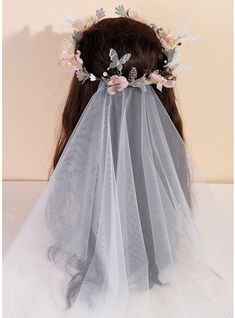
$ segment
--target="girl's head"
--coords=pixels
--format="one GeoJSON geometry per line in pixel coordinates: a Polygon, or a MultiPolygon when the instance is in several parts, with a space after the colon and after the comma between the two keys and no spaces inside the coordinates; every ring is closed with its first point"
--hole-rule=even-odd
{"type": "MultiPolygon", "coordinates": [[[[109,52],[110,48],[114,48],[120,57],[127,53],[131,53],[131,59],[123,65],[122,74],[127,78],[132,67],[136,67],[139,78],[145,74],[148,75],[152,71],[157,69],[161,71],[164,77],[166,70],[163,65],[167,58],[163,52],[161,43],[152,28],[146,24],[127,17],[122,17],[118,18],[108,18],[102,20],[83,32],[82,38],[74,49],[81,51],[81,57],[88,72],[93,73],[96,77],[100,77],[110,64],[109,52]]],[[[53,167],[55,167],[71,134],[83,111],[92,96],[98,88],[99,81],[90,81],[88,80],[83,83],[79,82],[75,73],[74,75],[63,113],[61,132],[55,153],[53,167]]],[[[182,124],[181,119],[177,109],[174,92],[173,88],[162,87],[162,92],[156,89],[156,85],[153,85],[154,90],[161,100],[180,135],[183,139],[182,124]]],[[[111,69],[108,72],[110,76],[115,74],[115,70],[111,69]]]]}

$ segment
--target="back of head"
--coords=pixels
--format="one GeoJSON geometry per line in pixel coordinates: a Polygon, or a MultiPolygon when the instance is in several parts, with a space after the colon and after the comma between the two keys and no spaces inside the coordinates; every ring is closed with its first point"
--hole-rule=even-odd
{"type": "MultiPolygon", "coordinates": [[[[84,32],[82,39],[79,43],[77,49],[81,50],[81,57],[87,70],[91,72],[98,77],[101,77],[104,70],[106,70],[110,62],[109,59],[109,52],[110,48],[114,48],[120,57],[127,53],[131,53],[131,58],[125,65],[124,63],[122,72],[125,77],[128,77],[129,70],[133,67],[137,68],[138,78],[156,69],[164,70],[164,60],[166,60],[166,56],[162,51],[162,46],[154,31],[150,26],[135,20],[128,18],[122,17],[120,18],[110,18],[101,20],[99,23],[94,24],[91,28],[84,32]]],[[[114,75],[115,71],[110,69],[109,75],[114,75]]]]}
{"type": "MultiPolygon", "coordinates": [[[[167,61],[167,57],[165,54],[160,41],[152,27],[146,24],[130,18],[124,17],[112,18],[103,19],[84,31],[81,40],[76,44],[75,49],[80,51],[84,66],[88,72],[93,74],[98,78],[102,77],[103,73],[108,67],[110,63],[109,52],[111,48],[115,49],[119,57],[129,53],[131,54],[131,59],[123,65],[122,75],[128,78],[128,74],[132,67],[135,67],[139,78],[144,75],[148,76],[152,71],[157,69],[161,71],[164,76],[168,69],[163,67],[167,61]]],[[[53,164],[54,169],[72,132],[88,102],[98,88],[99,81],[90,81],[88,80],[83,83],[78,80],[76,74],[74,74],[63,114],[61,132],[55,153],[53,164]]],[[[152,85],[155,91],[168,113],[180,135],[183,139],[182,123],[175,101],[175,96],[173,88],[163,87],[161,91],[157,90],[156,85],[152,85]]],[[[116,74],[114,69],[107,70],[109,77],[116,74]]]]}

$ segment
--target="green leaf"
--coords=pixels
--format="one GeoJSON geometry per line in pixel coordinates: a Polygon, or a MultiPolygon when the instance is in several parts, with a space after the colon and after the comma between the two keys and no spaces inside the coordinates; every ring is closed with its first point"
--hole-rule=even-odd
{"type": "Polygon", "coordinates": [[[103,8],[99,9],[98,10],[97,8],[96,13],[97,20],[100,20],[105,17],[105,12],[103,8]]]}
{"type": "Polygon", "coordinates": [[[123,5],[118,5],[120,6],[115,7],[115,14],[116,14],[122,17],[127,17],[128,16],[126,11],[123,5]]]}

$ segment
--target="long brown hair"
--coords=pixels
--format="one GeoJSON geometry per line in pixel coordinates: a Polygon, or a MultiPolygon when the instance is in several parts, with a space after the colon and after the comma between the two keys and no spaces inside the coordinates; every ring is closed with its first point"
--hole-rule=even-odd
{"type": "MultiPolygon", "coordinates": [[[[110,64],[109,53],[110,48],[114,48],[120,57],[127,53],[131,53],[131,59],[124,66],[122,72],[124,76],[128,77],[129,70],[133,67],[137,68],[138,78],[156,69],[160,69],[164,72],[164,62],[167,58],[162,50],[161,44],[154,31],[151,27],[143,23],[127,18],[109,18],[99,22],[84,32],[82,39],[77,47],[81,52],[81,57],[88,72],[93,73],[96,77],[100,77],[110,64]]],[[[93,94],[95,93],[99,85],[99,81],[87,81],[82,84],[78,80],[74,74],[71,84],[70,89],[63,113],[60,136],[57,145],[53,162],[53,168],[55,168],[64,149],[79,119],[93,94]]],[[[162,92],[156,89],[156,84],[153,88],[160,99],[178,132],[183,139],[183,131],[181,118],[176,105],[176,99],[173,88],[167,88],[163,87],[162,92]]],[[[174,143],[169,140],[173,160],[180,179],[180,184],[184,192],[189,205],[190,203],[190,193],[188,183],[188,174],[186,166],[186,155],[181,155],[178,159],[174,143]]],[[[156,284],[162,285],[158,277],[158,270],[156,262],[152,257],[153,253],[153,239],[150,235],[146,240],[146,252],[148,256],[149,264],[149,286],[156,284]]],[[[79,272],[71,278],[69,283],[66,297],[69,308],[71,306],[78,293],[84,277],[79,272]]],[[[83,260],[86,265],[86,270],[88,270],[90,260],[83,260]]],[[[56,245],[48,250],[53,252],[57,250],[56,245]]],[[[91,241],[94,240],[92,229],[89,234],[91,237],[91,241]]],[[[109,75],[115,74],[114,71],[109,71],[109,75]]],[[[92,246],[91,251],[93,254],[94,250],[92,246]]]]}
{"type": "MultiPolygon", "coordinates": [[[[139,77],[152,70],[159,69],[164,71],[164,61],[166,57],[162,50],[162,46],[153,29],[147,25],[129,18],[120,17],[122,18],[110,18],[104,19],[94,25],[83,33],[82,39],[77,47],[81,52],[81,57],[87,70],[96,76],[101,77],[103,72],[108,66],[110,62],[109,57],[109,52],[110,48],[114,48],[117,52],[120,57],[127,53],[131,53],[131,59],[123,66],[123,75],[127,77],[131,67],[136,67],[139,77]]],[[[55,168],[73,130],[91,97],[97,90],[99,82],[86,81],[82,84],[78,80],[75,74],[74,74],[65,106],[62,117],[61,130],[55,152],[51,171],[55,168]]],[[[154,84],[153,88],[162,102],[171,119],[183,140],[184,138],[181,118],[177,108],[175,94],[173,88],[163,88],[161,93],[154,84]]],[[[111,70],[108,75],[113,75],[111,70]]]]}

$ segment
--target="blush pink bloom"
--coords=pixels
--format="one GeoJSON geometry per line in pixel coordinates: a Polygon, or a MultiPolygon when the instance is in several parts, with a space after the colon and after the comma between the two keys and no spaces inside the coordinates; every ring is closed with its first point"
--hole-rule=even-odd
{"type": "Polygon", "coordinates": [[[165,78],[160,75],[156,73],[151,73],[149,79],[150,83],[157,83],[164,84],[167,80],[165,78]]]}
{"type": "Polygon", "coordinates": [[[173,87],[175,84],[175,80],[168,80],[160,75],[156,73],[151,73],[149,79],[147,80],[149,84],[157,84],[157,86],[161,91],[162,86],[169,88],[173,87]]]}
{"type": "Polygon", "coordinates": [[[108,83],[108,93],[109,95],[113,95],[116,94],[117,91],[121,91],[127,87],[129,83],[128,83],[127,79],[123,76],[121,76],[115,75],[111,77],[108,83]]]}
{"type": "Polygon", "coordinates": [[[129,9],[128,12],[128,17],[132,19],[137,21],[144,22],[143,18],[139,16],[137,12],[129,9]]]}

